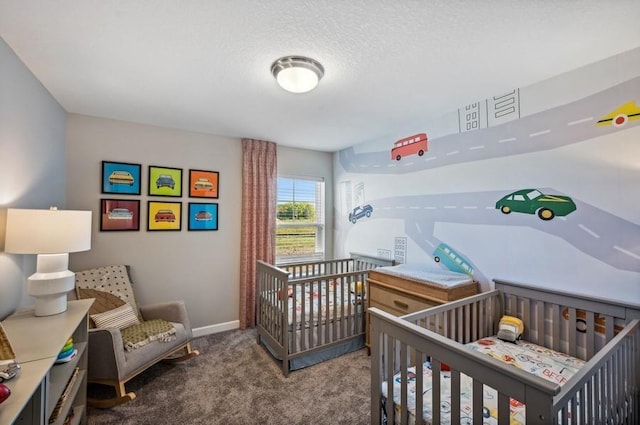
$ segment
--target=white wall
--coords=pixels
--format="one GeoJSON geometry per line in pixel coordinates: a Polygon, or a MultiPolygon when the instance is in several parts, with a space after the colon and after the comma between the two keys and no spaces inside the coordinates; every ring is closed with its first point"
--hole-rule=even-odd
{"type": "Polygon", "coordinates": [[[633,115],[640,106],[640,47],[630,51],[529,86],[513,90],[443,113],[442,117],[423,117],[412,123],[411,130],[399,129],[397,135],[353,146],[334,155],[334,173],[336,217],[335,255],[356,251],[371,253],[386,252],[401,261],[471,272],[483,289],[489,289],[496,278],[640,304],[640,209],[640,123],[633,115]],[[417,133],[428,133],[429,145],[424,155],[410,154],[397,161],[389,155],[395,141],[417,133]],[[544,194],[564,196],[571,200],[551,196],[533,201],[534,211],[524,209],[525,202],[502,210],[503,198],[514,192],[535,188],[544,194]],[[347,218],[354,205],[369,204],[374,208],[371,216],[349,224],[347,218]],[[535,214],[543,206],[557,211],[555,219],[544,220],[535,214]],[[456,259],[449,262],[442,260],[442,244],[448,245],[456,259]],[[628,121],[613,125],[611,118],[628,113],[628,121]],[[561,206],[574,204],[575,209],[562,211],[561,206]]]}
{"type": "MultiPolygon", "coordinates": [[[[53,204],[65,208],[65,112],[57,102],[25,66],[4,41],[0,38],[0,285],[17,281],[25,283],[27,277],[35,272],[35,256],[6,254],[3,252],[6,212],[6,207],[21,208],[47,208],[53,204]]],[[[34,303],[23,289],[22,307],[34,303]]],[[[0,303],[8,301],[0,299],[0,303]]]]}

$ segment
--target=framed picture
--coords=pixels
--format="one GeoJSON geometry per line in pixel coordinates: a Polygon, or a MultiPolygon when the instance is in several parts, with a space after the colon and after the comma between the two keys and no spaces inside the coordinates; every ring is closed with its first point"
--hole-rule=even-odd
{"type": "Polygon", "coordinates": [[[138,231],[140,220],[140,200],[118,199],[100,199],[100,231],[138,231]]]}
{"type": "Polygon", "coordinates": [[[199,198],[218,198],[219,188],[219,172],[214,171],[196,170],[191,169],[189,172],[189,196],[199,198]]]}
{"type": "Polygon", "coordinates": [[[141,191],[141,165],[137,164],[118,162],[102,161],[102,169],[101,192],[105,194],[117,194],[140,195],[141,191]]]}
{"type": "Polygon", "coordinates": [[[181,222],[182,202],[168,202],[148,201],[148,220],[147,229],[150,231],[162,231],[181,230],[181,222]]]}
{"type": "Polygon", "coordinates": [[[188,203],[188,231],[207,230],[218,230],[218,203],[188,203]]]}
{"type": "Polygon", "coordinates": [[[161,196],[182,197],[182,169],[176,168],[153,166],[149,166],[149,196],[161,196]]]}

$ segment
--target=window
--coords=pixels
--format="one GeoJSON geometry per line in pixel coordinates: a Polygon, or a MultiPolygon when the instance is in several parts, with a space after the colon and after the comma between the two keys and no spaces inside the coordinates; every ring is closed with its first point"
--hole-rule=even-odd
{"type": "Polygon", "coordinates": [[[276,242],[276,259],[277,263],[314,260],[324,260],[324,180],[315,178],[291,177],[278,177],[277,187],[276,242]]]}

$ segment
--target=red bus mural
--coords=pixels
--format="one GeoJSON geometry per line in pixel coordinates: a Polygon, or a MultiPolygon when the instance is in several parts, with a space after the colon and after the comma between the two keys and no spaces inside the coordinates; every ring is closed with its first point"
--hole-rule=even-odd
{"type": "Polygon", "coordinates": [[[421,156],[428,151],[428,145],[427,147],[428,138],[425,133],[421,133],[400,139],[394,143],[394,145],[391,151],[391,159],[394,159],[398,161],[405,156],[417,154],[421,156]]]}

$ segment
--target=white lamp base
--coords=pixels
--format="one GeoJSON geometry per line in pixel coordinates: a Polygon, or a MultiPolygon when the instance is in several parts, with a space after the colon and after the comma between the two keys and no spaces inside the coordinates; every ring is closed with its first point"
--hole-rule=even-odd
{"type": "Polygon", "coordinates": [[[29,277],[27,283],[27,291],[29,295],[35,298],[35,316],[48,316],[58,314],[67,310],[67,293],[73,289],[75,285],[74,273],[68,270],[68,253],[60,254],[39,254],[37,257],[37,268],[36,273],[29,277]]]}

